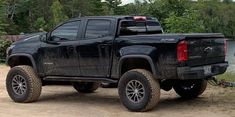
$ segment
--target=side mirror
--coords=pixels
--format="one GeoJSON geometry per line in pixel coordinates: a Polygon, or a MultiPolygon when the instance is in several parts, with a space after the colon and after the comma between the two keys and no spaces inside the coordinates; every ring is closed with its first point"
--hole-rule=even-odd
{"type": "Polygon", "coordinates": [[[47,42],[47,35],[41,35],[40,37],[40,41],[45,42],[47,42]]]}
{"type": "Polygon", "coordinates": [[[48,35],[48,33],[40,36],[40,41],[45,42],[43,43],[54,44],[59,44],[59,43],[54,41],[50,41],[51,36],[50,38],[48,35]]]}

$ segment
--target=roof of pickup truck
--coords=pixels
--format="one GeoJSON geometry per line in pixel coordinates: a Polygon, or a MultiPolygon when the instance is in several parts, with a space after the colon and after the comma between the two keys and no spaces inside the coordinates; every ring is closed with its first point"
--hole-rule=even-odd
{"type": "MultiPolygon", "coordinates": [[[[130,16],[126,15],[127,16],[123,15],[125,16],[85,16],[83,17],[70,19],[69,21],[72,21],[82,19],[87,19],[92,18],[90,19],[95,18],[104,18],[117,19],[124,19],[134,17],[136,16],[134,16],[128,15],[130,16]]],[[[152,17],[146,16],[142,16],[140,17],[145,17],[149,20],[157,20],[157,19],[152,17]]]]}

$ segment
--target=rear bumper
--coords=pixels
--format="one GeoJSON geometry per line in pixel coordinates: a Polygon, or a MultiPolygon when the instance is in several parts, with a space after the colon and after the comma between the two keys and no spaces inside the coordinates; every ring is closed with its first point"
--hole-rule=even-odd
{"type": "Polygon", "coordinates": [[[193,67],[178,67],[177,70],[178,78],[181,79],[203,79],[208,78],[212,76],[219,75],[217,74],[222,74],[226,72],[228,65],[228,63],[226,62],[224,63],[215,64],[209,65],[205,65],[207,66],[211,66],[211,73],[205,74],[204,68],[206,66],[193,67]]]}

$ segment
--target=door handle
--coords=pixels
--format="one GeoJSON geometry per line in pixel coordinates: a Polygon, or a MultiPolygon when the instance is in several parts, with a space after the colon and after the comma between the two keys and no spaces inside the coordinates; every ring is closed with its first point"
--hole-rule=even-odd
{"type": "Polygon", "coordinates": [[[74,47],[70,46],[72,47],[68,47],[67,50],[69,52],[73,52],[74,51],[74,47]]]}
{"type": "Polygon", "coordinates": [[[108,45],[109,44],[101,44],[98,46],[102,49],[106,48],[108,45]]]}

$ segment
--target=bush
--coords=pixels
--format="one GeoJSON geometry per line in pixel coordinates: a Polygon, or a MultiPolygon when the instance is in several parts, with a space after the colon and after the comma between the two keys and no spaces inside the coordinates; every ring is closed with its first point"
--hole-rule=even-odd
{"type": "Polygon", "coordinates": [[[0,38],[0,63],[1,63],[5,62],[6,56],[6,52],[7,48],[11,45],[11,41],[1,40],[0,38]]]}
{"type": "Polygon", "coordinates": [[[165,19],[163,23],[165,24],[166,32],[171,33],[195,33],[204,32],[205,30],[205,28],[203,24],[202,20],[200,20],[200,17],[198,11],[192,10],[187,10],[189,11],[185,11],[185,13],[181,16],[177,16],[177,14],[173,12],[174,13],[171,13],[169,17],[165,19]]]}
{"type": "Polygon", "coordinates": [[[216,77],[220,80],[223,80],[233,82],[235,82],[235,73],[234,73],[227,72],[223,74],[216,77]]]}

